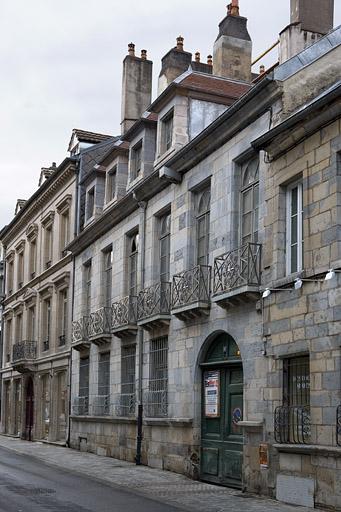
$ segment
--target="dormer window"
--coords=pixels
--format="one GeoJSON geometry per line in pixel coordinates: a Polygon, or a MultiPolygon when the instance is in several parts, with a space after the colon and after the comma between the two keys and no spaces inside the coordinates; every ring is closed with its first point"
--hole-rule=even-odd
{"type": "Polygon", "coordinates": [[[108,172],[107,177],[107,190],[106,188],[107,194],[107,203],[108,203],[113,200],[116,196],[116,192],[117,174],[117,167],[116,165],[113,169],[108,172]]]}
{"type": "Polygon", "coordinates": [[[173,141],[173,125],[174,113],[173,108],[161,121],[161,147],[160,149],[162,154],[169,150],[171,148],[173,141]]]}
{"type": "Polygon", "coordinates": [[[93,187],[88,191],[87,196],[87,220],[88,220],[94,216],[95,196],[95,187],[93,187]]]}
{"type": "Polygon", "coordinates": [[[142,161],[142,140],[137,143],[132,150],[132,154],[131,167],[132,171],[131,176],[131,180],[132,180],[136,179],[139,175],[141,171],[142,161]]]}

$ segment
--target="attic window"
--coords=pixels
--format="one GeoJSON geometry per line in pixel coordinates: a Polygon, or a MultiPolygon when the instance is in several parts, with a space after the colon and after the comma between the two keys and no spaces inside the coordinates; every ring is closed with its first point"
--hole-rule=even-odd
{"type": "Polygon", "coordinates": [[[87,196],[87,220],[89,220],[94,215],[95,195],[95,187],[93,187],[88,191],[87,196]]]}
{"type": "Polygon", "coordinates": [[[131,163],[132,167],[132,172],[131,179],[133,180],[139,176],[141,170],[142,160],[142,140],[137,144],[135,146],[132,150],[132,159],[131,163]]]}
{"type": "Polygon", "coordinates": [[[173,125],[174,113],[173,108],[161,121],[161,154],[165,153],[167,151],[171,148],[173,140],[173,125]]]}

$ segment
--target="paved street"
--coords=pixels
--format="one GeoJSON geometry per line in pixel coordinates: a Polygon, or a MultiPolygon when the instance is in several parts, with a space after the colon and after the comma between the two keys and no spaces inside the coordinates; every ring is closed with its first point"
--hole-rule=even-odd
{"type": "MultiPolygon", "coordinates": [[[[41,443],[30,443],[16,439],[0,436],[0,512],[112,512],[124,510],[124,512],[166,512],[185,511],[208,512],[254,512],[297,512],[298,508],[280,504],[274,501],[246,495],[233,490],[192,481],[180,475],[144,467],[138,467],[129,463],[41,443]]],[[[302,512],[309,510],[301,507],[302,512]]]]}

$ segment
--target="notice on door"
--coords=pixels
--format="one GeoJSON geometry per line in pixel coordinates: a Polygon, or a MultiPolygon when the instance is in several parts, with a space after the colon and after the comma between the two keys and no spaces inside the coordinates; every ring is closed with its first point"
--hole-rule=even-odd
{"type": "Polygon", "coordinates": [[[220,416],[219,404],[220,402],[220,371],[218,370],[216,371],[208,371],[204,373],[205,400],[205,416],[211,418],[216,418],[220,416]]]}

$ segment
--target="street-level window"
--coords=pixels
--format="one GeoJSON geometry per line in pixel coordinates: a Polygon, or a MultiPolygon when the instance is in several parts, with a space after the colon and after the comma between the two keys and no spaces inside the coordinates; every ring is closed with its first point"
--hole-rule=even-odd
{"type": "Polygon", "coordinates": [[[302,182],[297,182],[287,187],[286,198],[286,232],[287,236],[286,244],[287,274],[291,274],[303,270],[303,251],[304,247],[303,224],[303,191],[302,182]]]}
{"type": "Polygon", "coordinates": [[[149,370],[149,392],[147,404],[148,404],[147,409],[148,415],[157,417],[162,416],[166,416],[168,412],[168,337],[161,337],[150,341],[150,350],[149,355],[150,359],[149,370]]]}

